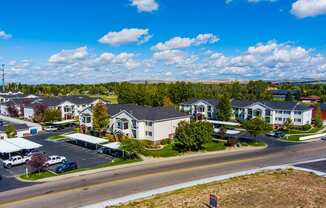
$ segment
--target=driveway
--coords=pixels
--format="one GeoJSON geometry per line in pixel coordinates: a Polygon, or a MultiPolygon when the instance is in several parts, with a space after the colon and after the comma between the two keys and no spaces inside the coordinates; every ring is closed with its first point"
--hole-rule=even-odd
{"type": "MultiPolygon", "coordinates": [[[[58,132],[43,132],[38,135],[33,136],[28,139],[44,146],[40,150],[45,152],[49,155],[54,155],[65,156],[68,160],[77,162],[78,166],[81,168],[90,168],[96,166],[100,164],[107,163],[111,162],[114,158],[108,155],[97,154],[95,150],[91,150],[84,147],[79,146],[62,141],[50,141],[46,139],[52,135],[59,135],[70,131],[69,129],[58,132]]],[[[5,169],[2,165],[1,161],[0,173],[3,177],[0,187],[0,192],[6,190],[12,189],[28,185],[31,183],[24,183],[17,180],[14,176],[24,174],[26,170],[26,165],[17,166],[10,169],[5,169]]],[[[50,169],[54,170],[56,166],[52,166],[50,169]]]]}

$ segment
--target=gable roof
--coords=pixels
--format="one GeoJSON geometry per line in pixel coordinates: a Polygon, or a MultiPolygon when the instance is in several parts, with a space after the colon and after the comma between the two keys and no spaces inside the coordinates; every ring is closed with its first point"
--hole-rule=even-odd
{"type": "Polygon", "coordinates": [[[77,105],[90,104],[96,100],[95,98],[91,98],[86,96],[57,96],[53,97],[44,97],[36,99],[32,102],[31,101],[31,106],[38,104],[43,104],[49,106],[56,106],[66,101],[73,103],[77,105]]]}
{"type": "Polygon", "coordinates": [[[139,120],[161,120],[175,118],[188,116],[187,114],[179,112],[173,107],[157,107],[143,106],[132,104],[108,104],[107,106],[109,115],[113,116],[121,112],[121,111],[125,111],[127,112],[134,117],[139,120]]]}
{"type": "Polygon", "coordinates": [[[232,100],[232,106],[235,107],[242,108],[247,107],[256,103],[259,104],[259,103],[270,108],[274,110],[296,110],[305,111],[311,109],[311,108],[302,104],[298,102],[274,101],[262,101],[244,100],[232,100]]]}
{"type": "Polygon", "coordinates": [[[204,99],[192,98],[187,101],[179,104],[189,105],[193,104],[199,101],[203,101],[213,106],[219,105],[218,104],[218,100],[216,99],[210,98],[212,99],[202,98],[204,99]]]}

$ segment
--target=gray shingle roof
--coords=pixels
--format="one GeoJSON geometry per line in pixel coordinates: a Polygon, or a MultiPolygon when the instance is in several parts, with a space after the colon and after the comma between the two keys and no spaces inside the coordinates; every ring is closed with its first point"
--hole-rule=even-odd
{"type": "Polygon", "coordinates": [[[66,101],[68,101],[77,105],[88,104],[89,104],[95,101],[97,99],[84,96],[57,96],[53,97],[44,97],[36,99],[32,102],[30,106],[32,106],[38,104],[43,104],[49,106],[56,106],[66,101]]]}
{"type": "Polygon", "coordinates": [[[326,111],[326,103],[320,103],[320,109],[324,111],[326,111]]]}
{"type": "Polygon", "coordinates": [[[243,100],[232,100],[232,106],[234,107],[243,108],[251,105],[255,103],[260,103],[272,109],[277,110],[296,110],[305,111],[310,109],[310,107],[309,107],[297,102],[273,101],[261,101],[243,100]]]}
{"type": "Polygon", "coordinates": [[[188,116],[187,114],[179,112],[174,108],[172,107],[155,107],[143,106],[132,104],[108,104],[107,106],[109,115],[112,116],[124,110],[126,111],[137,119],[140,120],[153,120],[153,121],[157,120],[161,120],[173,118],[183,117],[188,116]]]}
{"type": "Polygon", "coordinates": [[[192,98],[187,101],[180,104],[189,105],[190,105],[196,102],[201,100],[206,102],[210,104],[211,105],[215,106],[218,105],[218,100],[216,99],[209,99],[205,98],[201,99],[196,98],[192,98]]]}

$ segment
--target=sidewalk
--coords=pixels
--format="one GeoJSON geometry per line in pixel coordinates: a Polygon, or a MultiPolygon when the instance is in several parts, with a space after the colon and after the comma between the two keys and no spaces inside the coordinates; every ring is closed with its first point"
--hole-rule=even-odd
{"type": "Polygon", "coordinates": [[[105,171],[121,169],[129,167],[133,167],[145,165],[150,164],[155,164],[159,162],[174,161],[197,157],[205,156],[210,155],[221,155],[230,153],[241,152],[258,150],[267,148],[267,146],[263,147],[251,147],[231,148],[227,148],[226,150],[211,152],[195,152],[187,153],[183,154],[185,155],[166,158],[158,158],[146,157],[142,158],[143,160],[144,161],[127,164],[108,167],[94,169],[92,170],[88,170],[72,173],[64,175],[55,176],[38,180],[34,181],[26,180],[22,179],[17,176],[16,175],[17,180],[19,180],[25,182],[47,182],[65,179],[67,178],[86,175],[91,174],[93,174],[105,171]]]}

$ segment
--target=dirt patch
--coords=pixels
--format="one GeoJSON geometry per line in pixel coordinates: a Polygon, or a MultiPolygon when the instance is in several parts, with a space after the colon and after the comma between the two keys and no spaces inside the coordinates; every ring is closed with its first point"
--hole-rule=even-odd
{"type": "Polygon", "coordinates": [[[326,208],[326,179],[306,172],[291,170],[281,171],[264,172],[246,176],[239,177],[219,182],[202,185],[156,196],[152,198],[140,201],[133,202],[125,205],[115,206],[115,208],[207,208],[208,198],[209,194],[216,194],[219,198],[221,208],[233,208],[242,207],[249,208],[253,207],[257,208],[293,208],[326,208]]]}

